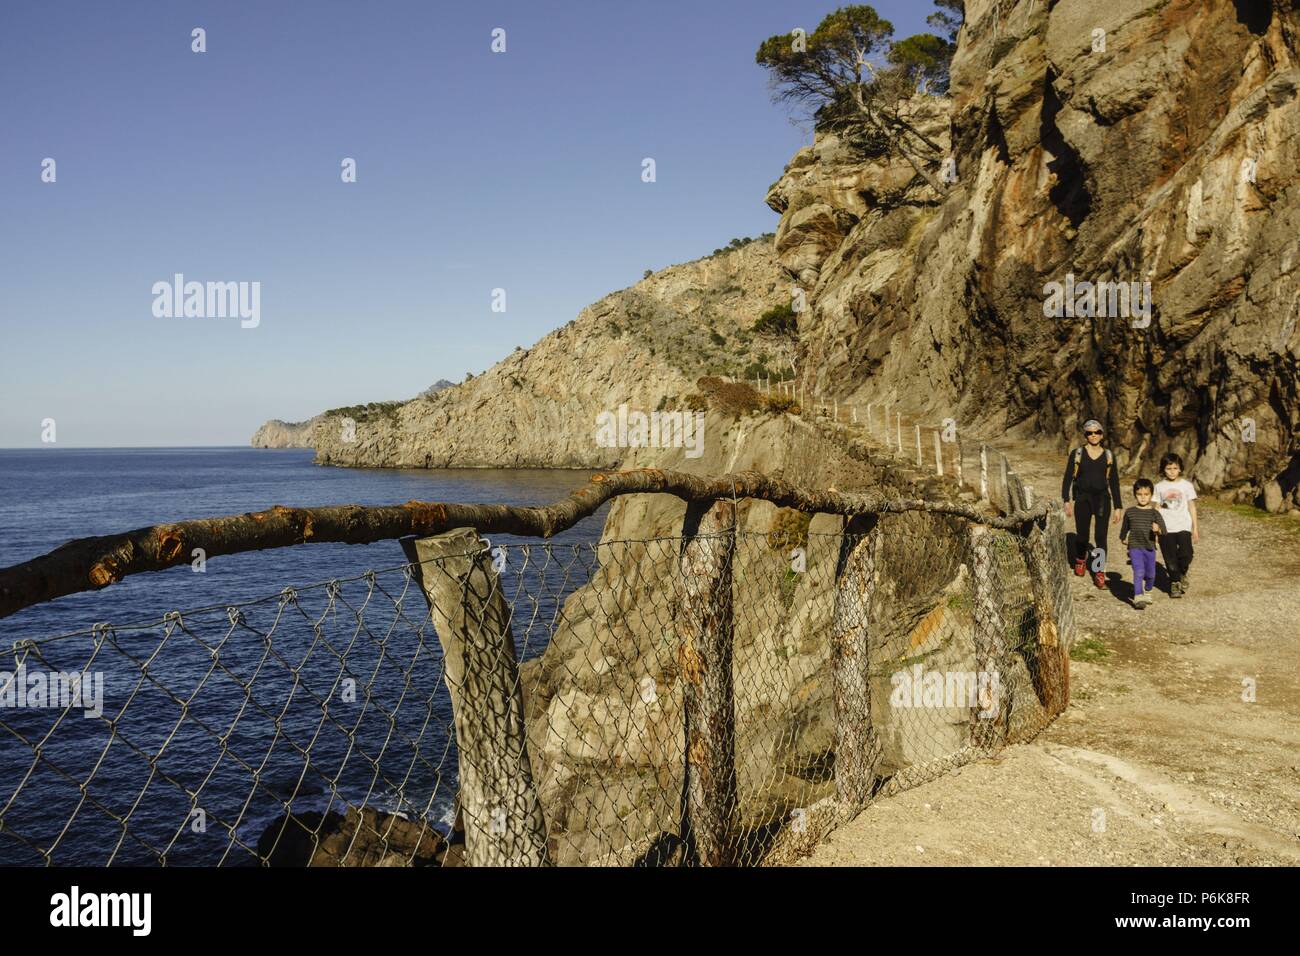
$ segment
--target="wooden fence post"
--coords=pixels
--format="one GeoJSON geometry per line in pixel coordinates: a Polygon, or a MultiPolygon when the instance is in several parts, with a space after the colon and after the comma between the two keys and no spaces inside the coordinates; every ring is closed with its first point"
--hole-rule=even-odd
{"type": "Polygon", "coordinates": [[[923,459],[921,437],[921,427],[919,423],[914,424],[917,455],[917,463],[918,467],[923,467],[923,459]]]}
{"type": "Polygon", "coordinates": [[[987,446],[981,443],[980,450],[980,494],[982,500],[989,500],[988,475],[988,467],[987,446]]]}
{"type": "Polygon", "coordinates": [[[955,436],[955,449],[956,457],[955,461],[956,473],[956,477],[959,490],[964,489],[964,449],[960,436],[955,436]]]}
{"type": "Polygon", "coordinates": [[[832,629],[832,657],[836,728],[835,770],[837,796],[840,802],[852,806],[864,806],[869,799],[881,753],[872,723],[869,670],[870,658],[870,616],[880,563],[882,538],[877,527],[877,516],[854,516],[846,525],[839,558],[832,629]]]}
{"type": "Polygon", "coordinates": [[[1008,473],[1008,494],[1010,501],[1010,511],[1015,512],[1027,509],[1025,488],[1017,473],[1012,468],[1008,473]]]}
{"type": "Polygon", "coordinates": [[[1072,621],[1071,593],[1065,566],[1055,542],[1065,538],[1065,522],[1062,513],[1053,507],[1042,524],[1035,523],[1029,534],[1020,539],[1021,550],[1027,565],[1038,627],[1036,666],[1030,669],[1037,695],[1048,716],[1055,717],[1065,710],[1069,700],[1069,646],[1072,635],[1067,633],[1072,621]]]}
{"type": "Polygon", "coordinates": [[[686,514],[680,563],[684,589],[680,620],[683,639],[679,651],[679,669],[683,682],[686,737],[686,779],[683,833],[693,839],[697,861],[703,866],[729,866],[735,862],[734,828],[738,805],[735,760],[735,720],[732,665],[733,632],[732,564],[735,545],[735,508],[732,500],[689,504],[686,514]]]}
{"type": "Polygon", "coordinates": [[[977,686],[980,691],[989,690],[987,696],[981,693],[971,713],[971,742],[973,746],[996,750],[1005,742],[1010,707],[1006,641],[998,593],[999,577],[994,533],[985,527],[972,524],[969,529],[970,545],[970,565],[973,595],[973,637],[977,686]]]}
{"type": "Polygon", "coordinates": [[[902,443],[902,431],[901,412],[896,412],[896,428],[897,450],[901,457],[902,443]]]}
{"type": "Polygon", "coordinates": [[[436,537],[402,539],[402,545],[427,601],[444,658],[444,677],[452,702],[459,760],[459,808],[465,824],[467,863],[472,866],[549,866],[546,826],[529,762],[523,705],[510,614],[485,543],[472,528],[461,528],[436,537]]]}
{"type": "Polygon", "coordinates": [[[1008,461],[1005,455],[998,452],[998,459],[1002,484],[1006,497],[1006,509],[1008,513],[1015,511],[1009,475],[1009,466],[1008,461]]]}
{"type": "Polygon", "coordinates": [[[944,472],[942,450],[942,442],[939,430],[935,429],[933,433],[936,470],[937,476],[943,476],[944,472]]]}

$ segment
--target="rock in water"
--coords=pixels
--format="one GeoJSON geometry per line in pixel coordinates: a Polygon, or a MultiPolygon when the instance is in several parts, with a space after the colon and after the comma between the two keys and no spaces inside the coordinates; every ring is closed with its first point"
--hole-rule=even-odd
{"type": "Polygon", "coordinates": [[[433,866],[458,865],[462,844],[447,841],[427,823],[413,821],[367,807],[360,810],[349,808],[344,816],[332,811],[326,814],[310,811],[282,816],[266,828],[258,840],[257,853],[272,866],[299,867],[433,866]]]}

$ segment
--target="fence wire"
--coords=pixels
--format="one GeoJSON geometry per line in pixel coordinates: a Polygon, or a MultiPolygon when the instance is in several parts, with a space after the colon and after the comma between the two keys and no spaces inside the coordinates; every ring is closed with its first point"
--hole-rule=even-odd
{"type": "MultiPolygon", "coordinates": [[[[13,645],[0,667],[0,863],[68,865],[456,865],[521,858],[510,845],[493,857],[492,840],[531,842],[532,861],[566,865],[691,865],[700,861],[702,818],[688,796],[695,759],[687,687],[702,665],[681,538],[587,544],[530,543],[485,547],[281,593],[237,606],[173,612],[150,624],[94,628],[13,645]],[[447,640],[471,646],[462,659],[443,654],[447,640]],[[484,673],[508,674],[509,687],[485,684],[484,673]]],[[[809,534],[808,517],[782,509],[769,532],[725,534],[731,605],[730,726],[704,728],[725,744],[722,802],[727,863],[776,863],[797,854],[846,811],[837,791],[836,618],[848,557],[871,550],[871,589],[864,611],[869,683],[869,802],[1038,734],[1059,709],[1068,614],[1045,640],[1044,590],[1034,586],[1030,539],[990,529],[979,552],[966,521],[916,512],[882,516],[870,534],[809,534]]],[[[1044,537],[1038,544],[1063,567],[1064,551],[1044,537]]],[[[1068,590],[1053,595],[1068,612],[1068,590]]]]}

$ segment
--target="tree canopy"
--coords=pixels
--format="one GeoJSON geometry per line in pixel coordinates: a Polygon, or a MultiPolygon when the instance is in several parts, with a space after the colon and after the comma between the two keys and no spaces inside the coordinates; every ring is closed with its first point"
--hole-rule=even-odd
{"type": "Polygon", "coordinates": [[[917,93],[943,94],[948,90],[950,65],[956,47],[955,39],[964,15],[964,0],[934,0],[938,9],[926,21],[945,36],[923,33],[893,42],[894,26],[868,4],[842,7],[826,16],[812,33],[805,36],[801,31],[769,37],[759,45],[755,61],[770,71],[775,99],[811,109],[817,128],[840,131],[851,144],[869,154],[897,153],[908,161],[920,177],[941,193],[943,188],[933,171],[939,160],[939,147],[901,115],[897,104],[917,93]]]}

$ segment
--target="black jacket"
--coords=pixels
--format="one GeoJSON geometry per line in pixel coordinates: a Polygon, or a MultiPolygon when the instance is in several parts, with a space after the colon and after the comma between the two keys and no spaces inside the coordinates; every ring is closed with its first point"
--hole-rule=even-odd
{"type": "Polygon", "coordinates": [[[1091,459],[1086,450],[1074,449],[1068,454],[1062,486],[1062,499],[1066,501],[1075,500],[1081,494],[1105,496],[1108,492],[1115,509],[1122,507],[1117,465],[1112,461],[1108,466],[1108,454],[1105,449],[1097,459],[1091,459]],[[1078,464],[1078,474],[1076,478],[1076,454],[1082,451],[1078,464]]]}

